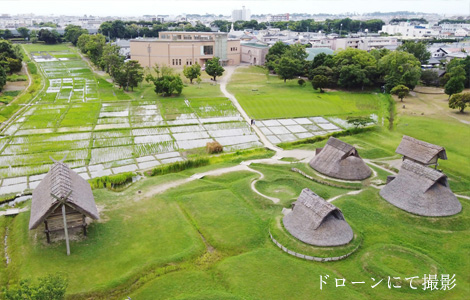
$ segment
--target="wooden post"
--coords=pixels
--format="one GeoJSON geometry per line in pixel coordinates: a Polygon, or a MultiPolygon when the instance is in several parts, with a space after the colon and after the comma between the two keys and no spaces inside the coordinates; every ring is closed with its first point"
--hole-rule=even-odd
{"type": "Polygon", "coordinates": [[[63,202],[62,207],[62,211],[64,226],[64,231],[66,240],[66,244],[67,254],[69,257],[70,253],[70,247],[69,242],[68,229],[66,217],[65,205],[63,202]]]}
{"type": "Polygon", "coordinates": [[[45,234],[46,232],[47,243],[51,244],[50,243],[50,235],[48,225],[47,220],[44,221],[45,225],[45,234]]]}
{"type": "Polygon", "coordinates": [[[86,218],[84,214],[83,217],[83,224],[84,236],[87,236],[87,229],[86,218]]]}

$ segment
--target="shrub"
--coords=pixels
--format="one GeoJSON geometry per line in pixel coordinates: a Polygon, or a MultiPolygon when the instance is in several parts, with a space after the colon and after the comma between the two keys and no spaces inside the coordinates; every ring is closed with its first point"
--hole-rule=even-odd
{"type": "Polygon", "coordinates": [[[304,79],[298,79],[297,84],[298,82],[299,86],[304,86],[306,83],[304,79]]]}
{"type": "Polygon", "coordinates": [[[127,172],[125,173],[108,176],[105,176],[96,178],[89,180],[92,189],[103,188],[113,189],[114,188],[125,184],[131,181],[132,181],[132,179],[135,175],[135,173],[131,172],[127,172]]]}
{"type": "Polygon", "coordinates": [[[36,63],[30,62],[29,61],[28,66],[29,70],[31,74],[37,74],[37,66],[34,64],[36,63]]]}
{"type": "Polygon", "coordinates": [[[208,142],[206,145],[206,152],[210,154],[220,153],[223,152],[223,147],[219,142],[215,141],[213,142],[208,142]]]}
{"type": "Polygon", "coordinates": [[[184,161],[176,162],[174,163],[161,166],[154,169],[149,172],[148,175],[152,176],[161,175],[178,172],[182,171],[186,169],[197,167],[204,166],[209,164],[209,159],[207,158],[198,158],[196,159],[192,159],[184,161]]]}

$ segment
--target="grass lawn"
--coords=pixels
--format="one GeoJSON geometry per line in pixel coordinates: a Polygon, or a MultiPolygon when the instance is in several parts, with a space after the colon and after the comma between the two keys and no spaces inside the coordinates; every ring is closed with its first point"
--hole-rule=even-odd
{"type": "Polygon", "coordinates": [[[297,84],[297,80],[289,80],[285,84],[275,76],[266,76],[259,67],[251,67],[249,68],[239,68],[233,76],[228,86],[229,92],[233,93],[241,105],[250,117],[257,119],[283,118],[315,116],[364,115],[375,113],[377,114],[380,109],[382,101],[385,101],[387,96],[381,94],[371,93],[349,93],[336,91],[334,92],[321,93],[314,91],[310,84],[308,84],[302,87],[297,84]]]}
{"type": "MultiPolygon", "coordinates": [[[[260,175],[244,171],[195,180],[154,196],[148,196],[158,185],[188,178],[195,173],[238,164],[241,158],[233,154],[211,158],[211,165],[167,175],[144,178],[120,193],[99,189],[93,191],[102,219],[89,226],[89,237],[71,241],[71,256],[67,257],[63,240],[46,245],[42,229],[28,230],[29,212],[13,217],[0,216],[0,238],[8,232],[6,252],[12,261],[7,265],[3,259],[0,271],[1,286],[16,284],[20,279],[35,278],[59,271],[65,273],[69,281],[67,293],[70,299],[179,299],[400,299],[465,299],[470,293],[469,261],[470,237],[470,201],[461,198],[462,212],[452,217],[435,218],[415,216],[396,208],[380,197],[378,190],[362,182],[340,188],[317,183],[291,171],[292,166],[307,171],[309,166],[296,163],[285,165],[249,165],[266,176],[254,185],[259,192],[282,200],[276,204],[252,191],[250,185],[260,175]],[[294,250],[320,256],[349,250],[350,245],[340,250],[314,247],[296,241],[277,224],[282,216],[282,209],[289,207],[306,186],[327,200],[361,187],[361,192],[355,195],[344,195],[332,203],[340,209],[358,237],[352,245],[361,245],[357,251],[344,261],[320,263],[302,260],[281,251],[269,238],[268,232],[275,224],[278,238],[294,250]],[[451,291],[423,291],[422,284],[424,274],[437,274],[439,289],[441,274],[455,275],[456,285],[451,291]],[[345,279],[345,286],[336,287],[336,279],[345,279]],[[415,277],[412,285],[418,289],[411,289],[408,278],[415,277]],[[321,275],[326,283],[320,288],[321,275]]],[[[449,177],[452,191],[470,195],[470,142],[468,125],[447,114],[421,114],[415,108],[399,109],[395,129],[391,131],[382,127],[340,139],[356,146],[362,157],[381,163],[401,157],[394,152],[404,134],[445,146],[449,160],[440,162],[440,167],[449,177]]],[[[320,95],[308,87],[298,87],[296,82],[282,83],[274,77],[267,78],[260,68],[244,68],[239,71],[230,87],[250,114],[265,114],[266,118],[377,112],[381,109],[380,96],[369,94],[350,94],[335,92],[320,95]],[[263,104],[280,101],[271,112],[263,111],[263,104]],[[259,94],[262,104],[250,107],[247,103],[256,101],[250,93],[259,94]],[[319,105],[301,104],[317,97],[319,105]]],[[[208,94],[190,98],[187,105],[184,95],[162,100],[155,95],[150,99],[151,86],[142,85],[131,98],[141,94],[146,105],[157,104],[166,119],[176,118],[178,114],[204,114],[211,117],[212,111],[202,110],[209,102],[229,115],[232,111],[221,98],[212,99],[208,94]]],[[[49,123],[88,124],[97,113],[101,103],[88,103],[85,110],[82,103],[59,106],[49,113],[31,115],[31,125],[42,126],[49,123]]],[[[46,150],[31,159],[45,161],[51,146],[42,139],[32,135],[12,138],[27,145],[33,140],[46,150]]],[[[107,113],[133,106],[128,100],[115,100],[105,107],[107,113]]],[[[314,144],[286,145],[291,148],[312,149],[323,146],[326,140],[314,144]]],[[[244,159],[273,155],[265,151],[255,150],[244,154],[244,159]]],[[[19,149],[26,153],[40,151],[35,145],[19,149]]],[[[385,180],[388,172],[375,168],[380,180],[385,180]]],[[[124,128],[118,136],[125,140],[132,132],[124,128]]],[[[0,255],[5,258],[5,248],[0,246],[0,255]]],[[[413,108],[414,97],[406,100],[413,108]]],[[[73,146],[63,141],[63,147],[73,146]]],[[[197,151],[188,154],[198,156],[197,151]]],[[[100,86],[107,89],[104,82],[100,86]]]]}

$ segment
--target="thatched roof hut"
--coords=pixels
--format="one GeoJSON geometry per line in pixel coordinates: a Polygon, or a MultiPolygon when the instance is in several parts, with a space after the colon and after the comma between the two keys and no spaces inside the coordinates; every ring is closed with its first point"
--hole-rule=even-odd
{"type": "Polygon", "coordinates": [[[331,136],[323,149],[317,149],[317,153],[313,159],[309,163],[312,168],[325,175],[335,178],[347,180],[362,180],[367,178],[371,175],[372,171],[364,162],[357,152],[356,148],[331,136]]]}
{"type": "Polygon", "coordinates": [[[55,162],[45,177],[35,189],[32,196],[31,213],[29,227],[30,230],[37,228],[43,221],[45,225],[45,231],[49,242],[50,241],[49,234],[51,232],[64,230],[64,223],[62,210],[62,206],[65,206],[65,216],[68,229],[79,228],[83,228],[86,235],[86,226],[85,217],[89,217],[93,219],[99,219],[99,215],[89,183],[72,170],[62,162],[55,162]]]}
{"type": "Polygon", "coordinates": [[[442,159],[447,160],[446,150],[443,147],[425,142],[408,136],[404,135],[400,144],[396,150],[396,153],[403,155],[403,159],[413,160],[414,161],[426,165],[436,165],[439,158],[442,159]]]}
{"type": "Polygon", "coordinates": [[[305,243],[317,246],[335,246],[344,245],[350,242],[353,237],[353,231],[347,222],[346,222],[342,213],[339,209],[319,196],[306,187],[301,193],[296,202],[293,203],[293,210],[283,218],[283,223],[286,229],[295,237],[305,243]]]}
{"type": "Polygon", "coordinates": [[[413,161],[405,159],[397,176],[389,178],[387,185],[380,191],[380,195],[386,200],[397,207],[411,213],[424,216],[448,216],[456,214],[460,212],[462,208],[461,204],[449,187],[446,175],[438,171],[422,165],[413,161]]]}

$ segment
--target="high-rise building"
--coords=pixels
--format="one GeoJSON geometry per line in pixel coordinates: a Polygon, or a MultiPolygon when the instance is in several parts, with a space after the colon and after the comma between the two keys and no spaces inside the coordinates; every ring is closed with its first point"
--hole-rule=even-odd
{"type": "Polygon", "coordinates": [[[251,14],[250,10],[245,8],[245,6],[243,6],[242,9],[232,11],[232,21],[239,21],[239,20],[243,21],[247,21],[251,20],[251,14]]]}

